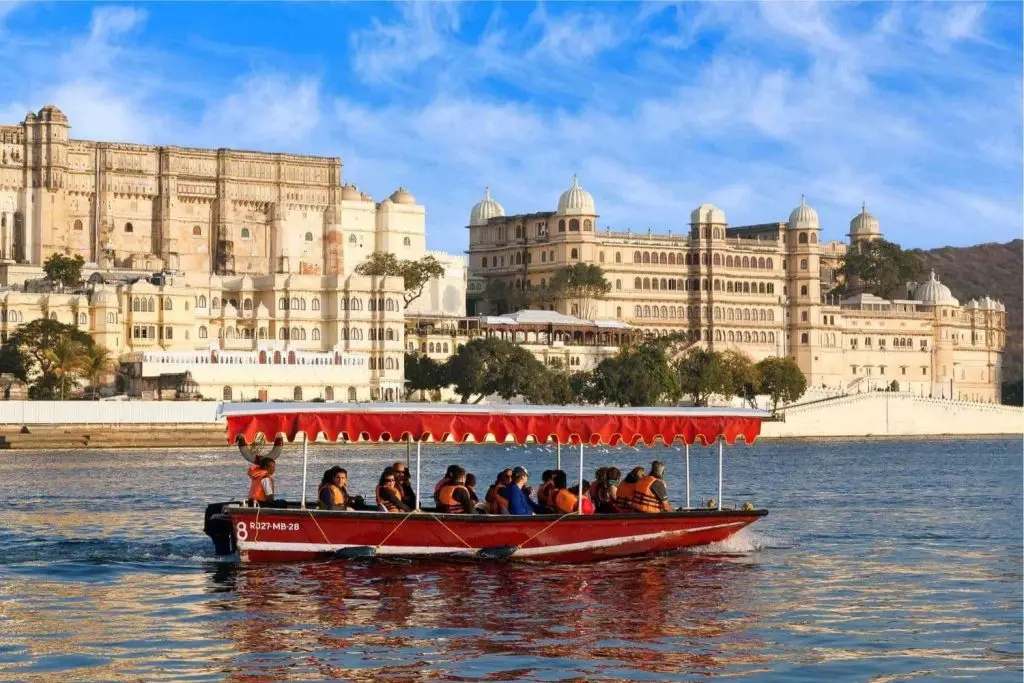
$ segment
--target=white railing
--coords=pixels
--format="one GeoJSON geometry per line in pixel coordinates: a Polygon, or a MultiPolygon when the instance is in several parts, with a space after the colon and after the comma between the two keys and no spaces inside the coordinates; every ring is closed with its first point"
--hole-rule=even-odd
{"type": "Polygon", "coordinates": [[[110,425],[133,424],[162,425],[203,424],[214,424],[218,422],[216,413],[219,402],[143,401],[0,401],[0,425],[60,425],[83,424],[110,425]]]}

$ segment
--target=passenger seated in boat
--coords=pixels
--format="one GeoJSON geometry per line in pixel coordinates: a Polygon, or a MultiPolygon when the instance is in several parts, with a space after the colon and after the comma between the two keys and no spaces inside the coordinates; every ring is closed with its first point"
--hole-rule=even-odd
{"type": "Polygon", "coordinates": [[[616,504],[617,488],[621,474],[620,469],[613,467],[604,468],[603,476],[603,480],[598,482],[596,486],[591,488],[594,492],[592,498],[597,512],[602,513],[613,513],[618,511],[616,504]]]}
{"type": "Polygon", "coordinates": [[[410,508],[415,509],[416,505],[416,494],[410,480],[410,474],[404,463],[399,462],[395,462],[392,467],[396,474],[396,485],[399,490],[403,502],[407,504],[410,508]]]}
{"type": "Polygon", "coordinates": [[[552,508],[548,505],[551,494],[554,490],[554,484],[553,479],[555,472],[554,470],[545,470],[542,474],[542,483],[537,492],[537,501],[539,506],[546,512],[550,512],[552,508]]]}
{"type": "Polygon", "coordinates": [[[460,466],[452,464],[448,467],[446,473],[435,485],[433,495],[435,502],[439,504],[439,493],[442,487],[452,482],[454,473],[460,466]]]}
{"type": "Polygon", "coordinates": [[[505,469],[497,475],[495,483],[490,486],[485,496],[485,500],[487,504],[487,509],[490,514],[508,514],[508,502],[499,492],[512,483],[512,469],[505,469]]]}
{"type": "Polygon", "coordinates": [[[594,510],[593,505],[586,492],[589,482],[583,481],[584,500],[581,506],[578,494],[579,486],[568,487],[565,472],[558,470],[554,476],[555,488],[554,501],[554,512],[562,514],[576,513],[579,506],[583,514],[593,514],[594,510]]]}
{"type": "Polygon", "coordinates": [[[455,514],[471,514],[476,512],[468,490],[465,485],[466,479],[466,473],[463,468],[457,467],[449,483],[442,487],[439,493],[439,510],[444,513],[455,514]]]}
{"type": "Polygon", "coordinates": [[[637,482],[632,495],[632,506],[635,511],[645,513],[671,512],[673,508],[668,500],[667,488],[663,479],[665,466],[663,462],[656,460],[651,463],[650,474],[642,478],[637,482]]]}
{"type": "Polygon", "coordinates": [[[616,488],[615,500],[614,504],[617,512],[634,512],[632,505],[632,498],[636,483],[646,476],[646,470],[641,465],[633,468],[616,488]]]}
{"type": "Polygon", "coordinates": [[[273,459],[265,457],[248,468],[248,475],[251,481],[248,499],[250,504],[262,507],[272,506],[275,501],[275,487],[273,476],[276,470],[276,463],[273,459]]]}
{"type": "Polygon", "coordinates": [[[512,469],[512,482],[499,491],[499,495],[507,501],[507,510],[510,515],[531,515],[540,511],[540,507],[529,498],[530,489],[526,486],[528,479],[528,470],[522,466],[512,469]]]}
{"type": "Polygon", "coordinates": [[[357,498],[350,495],[347,490],[347,470],[338,466],[334,466],[326,471],[318,488],[318,509],[335,510],[352,510],[357,508],[360,502],[357,498]]]}
{"type": "Polygon", "coordinates": [[[600,467],[595,472],[595,480],[590,484],[589,495],[591,496],[592,500],[596,498],[597,490],[601,485],[605,478],[607,467],[600,467]]]}
{"type": "Polygon", "coordinates": [[[376,491],[376,501],[380,510],[388,512],[408,512],[412,510],[402,499],[396,483],[396,476],[394,471],[390,466],[384,470],[381,476],[376,491]]]}
{"type": "Polygon", "coordinates": [[[477,481],[475,474],[471,473],[466,473],[466,487],[470,494],[470,495],[475,507],[479,502],[479,498],[475,490],[475,488],[477,481]]]}

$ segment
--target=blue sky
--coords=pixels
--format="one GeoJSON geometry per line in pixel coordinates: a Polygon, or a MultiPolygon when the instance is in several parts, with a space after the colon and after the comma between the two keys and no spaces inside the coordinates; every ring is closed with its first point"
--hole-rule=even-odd
{"type": "Polygon", "coordinates": [[[683,232],[691,209],[704,201],[717,203],[733,225],[784,220],[803,192],[820,214],[826,239],[842,238],[864,199],[889,238],[908,246],[928,247],[1011,240],[1023,233],[1021,3],[765,3],[329,4],[158,3],[141,5],[0,3],[0,122],[14,123],[50,101],[68,113],[76,138],[309,153],[342,157],[345,178],[379,200],[403,184],[427,207],[429,245],[456,253],[465,250],[467,214],[487,184],[508,213],[553,210],[574,172],[595,196],[602,228],[683,232]]]}

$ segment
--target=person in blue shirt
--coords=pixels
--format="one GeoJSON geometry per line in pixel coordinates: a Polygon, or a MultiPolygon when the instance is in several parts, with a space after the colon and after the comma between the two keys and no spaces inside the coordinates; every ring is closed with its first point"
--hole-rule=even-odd
{"type": "Polygon", "coordinates": [[[540,511],[539,506],[529,498],[529,489],[525,489],[528,478],[528,471],[523,467],[515,467],[512,472],[512,483],[508,485],[498,493],[508,501],[508,513],[512,515],[531,515],[540,511]]]}

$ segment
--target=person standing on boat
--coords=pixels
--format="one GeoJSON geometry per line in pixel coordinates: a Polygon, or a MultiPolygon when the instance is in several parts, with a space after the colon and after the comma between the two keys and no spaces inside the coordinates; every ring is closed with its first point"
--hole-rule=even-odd
{"type": "Polygon", "coordinates": [[[617,512],[634,512],[632,505],[632,498],[637,483],[646,476],[646,470],[641,466],[637,466],[631,470],[616,488],[614,504],[617,512]]]}
{"type": "Polygon", "coordinates": [[[453,474],[451,482],[440,489],[438,497],[439,508],[441,512],[452,514],[472,514],[476,511],[469,491],[465,486],[466,472],[463,468],[457,467],[453,474]]]}
{"type": "Polygon", "coordinates": [[[276,470],[276,463],[272,458],[263,457],[255,464],[249,467],[248,474],[251,481],[248,499],[251,504],[262,507],[273,503],[275,495],[275,487],[273,477],[276,470]]]}
{"type": "Polygon", "coordinates": [[[673,509],[668,500],[667,488],[663,479],[665,466],[663,462],[656,460],[651,463],[650,474],[638,481],[634,489],[632,497],[632,506],[635,511],[645,513],[671,512],[673,509]]]}
{"type": "Polygon", "coordinates": [[[410,512],[413,508],[409,507],[402,499],[396,480],[396,472],[390,467],[384,469],[375,492],[376,500],[377,504],[381,510],[388,512],[410,512]]]}
{"type": "Polygon", "coordinates": [[[531,515],[541,511],[540,507],[529,498],[526,487],[528,479],[528,472],[524,466],[512,469],[512,482],[499,491],[499,495],[507,501],[507,509],[509,515],[531,515]]]}

